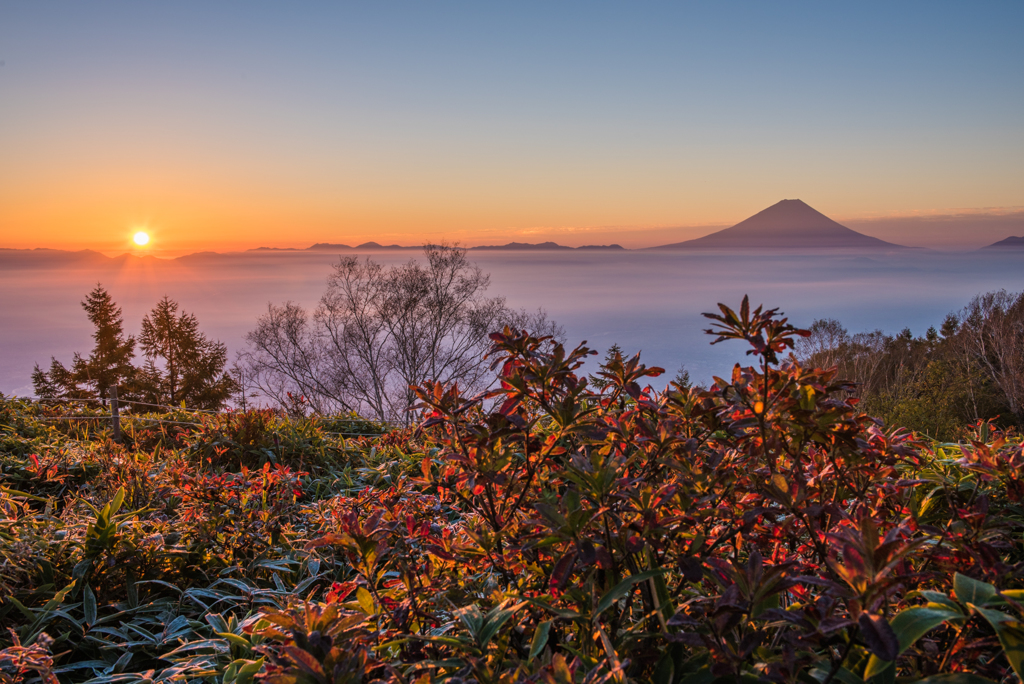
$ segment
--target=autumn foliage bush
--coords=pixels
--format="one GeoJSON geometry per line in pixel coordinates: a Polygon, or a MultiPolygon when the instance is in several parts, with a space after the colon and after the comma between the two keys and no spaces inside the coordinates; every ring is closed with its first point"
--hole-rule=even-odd
{"type": "MultiPolygon", "coordinates": [[[[834,370],[802,367],[788,352],[802,334],[773,310],[752,309],[744,303],[710,315],[715,342],[739,340],[753,358],[707,389],[649,386],[662,371],[616,355],[601,367],[602,390],[596,392],[580,370],[592,351],[582,345],[573,349],[511,329],[492,335],[491,361],[500,381],[490,392],[465,397],[458,386],[426,383],[418,388],[420,426],[375,437],[316,437],[346,458],[309,450],[300,467],[257,457],[263,447],[316,428],[247,414],[195,429],[180,447],[144,459],[151,498],[124,512],[124,483],[64,490],[62,507],[45,468],[33,481],[25,449],[3,451],[3,568],[35,551],[43,556],[29,573],[7,573],[0,622],[16,631],[0,655],[0,670],[26,648],[62,681],[124,682],[197,681],[298,683],[387,682],[640,682],[700,684],[712,682],[1011,682],[1024,671],[1021,438],[982,422],[961,443],[939,444],[866,416],[834,370]],[[59,538],[61,553],[49,553],[44,542],[59,538]]],[[[40,442],[27,423],[4,436],[13,444],[29,440],[43,460],[62,450],[87,464],[108,448],[40,442]]]]}

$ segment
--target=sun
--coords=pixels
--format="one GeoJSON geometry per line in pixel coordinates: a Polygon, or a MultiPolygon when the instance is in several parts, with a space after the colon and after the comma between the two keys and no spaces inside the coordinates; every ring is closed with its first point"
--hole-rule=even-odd
{"type": "Polygon", "coordinates": [[[134,234],[133,239],[134,243],[139,246],[143,246],[149,243],[150,239],[149,235],[143,231],[139,231],[134,234]]]}

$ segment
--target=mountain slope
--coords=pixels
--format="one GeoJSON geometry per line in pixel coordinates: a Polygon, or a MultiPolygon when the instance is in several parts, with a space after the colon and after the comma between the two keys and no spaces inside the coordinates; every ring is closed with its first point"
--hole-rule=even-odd
{"type": "Polygon", "coordinates": [[[731,227],[697,239],[662,246],[654,249],[739,249],[762,248],[849,248],[874,250],[883,249],[908,249],[902,246],[859,233],[840,224],[814,209],[799,199],[781,201],[731,227]]]}
{"type": "Polygon", "coordinates": [[[983,249],[1020,249],[1024,248],[1024,236],[1011,236],[1002,240],[982,248],[983,249]]]}

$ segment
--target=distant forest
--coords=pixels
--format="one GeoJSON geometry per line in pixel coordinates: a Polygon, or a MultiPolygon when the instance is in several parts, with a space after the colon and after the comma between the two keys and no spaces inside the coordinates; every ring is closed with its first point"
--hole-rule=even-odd
{"type": "Polygon", "coordinates": [[[883,420],[886,425],[909,428],[939,440],[953,440],[960,436],[968,424],[990,419],[1005,426],[1024,424],[1024,293],[1010,293],[1004,290],[977,295],[962,311],[950,313],[938,327],[930,327],[924,336],[915,337],[908,328],[893,336],[878,330],[852,334],[835,318],[816,319],[810,327],[811,336],[797,342],[796,355],[807,366],[838,369],[838,377],[857,383],[852,393],[862,401],[861,409],[883,420]]]}

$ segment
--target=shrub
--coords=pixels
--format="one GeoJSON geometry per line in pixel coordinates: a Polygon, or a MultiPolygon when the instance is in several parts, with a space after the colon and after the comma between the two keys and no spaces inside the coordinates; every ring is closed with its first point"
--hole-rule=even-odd
{"type": "Polygon", "coordinates": [[[70,424],[42,429],[36,405],[10,403],[3,458],[0,626],[16,630],[3,655],[25,650],[64,681],[383,682],[775,682],[1010,681],[1021,673],[1023,440],[989,421],[976,422],[961,443],[935,443],[901,429],[884,429],[864,411],[836,371],[806,367],[786,353],[802,335],[774,310],[751,309],[745,300],[737,312],[723,306],[713,317],[715,339],[747,342],[754,360],[704,389],[674,385],[659,393],[648,384],[662,372],[614,352],[604,361],[599,392],[578,371],[591,352],[509,329],[492,335],[490,357],[500,385],[485,395],[466,396],[457,384],[425,383],[417,388],[421,420],[417,429],[336,441],[344,466],[320,463],[307,474],[293,463],[259,462],[260,448],[307,463],[325,431],[319,421],[257,413],[212,417],[155,457],[72,436],[70,424]],[[100,477],[78,479],[64,473],[109,462],[100,477]],[[148,489],[133,503],[130,484],[141,480],[148,489]]]}

